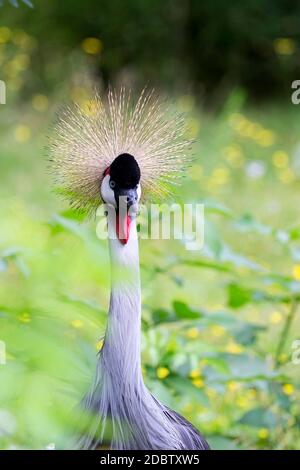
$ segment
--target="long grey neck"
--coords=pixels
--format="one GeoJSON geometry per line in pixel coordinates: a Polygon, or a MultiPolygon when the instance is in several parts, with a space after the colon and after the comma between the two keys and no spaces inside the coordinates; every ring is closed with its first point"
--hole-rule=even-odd
{"type": "MultiPolygon", "coordinates": [[[[108,321],[104,346],[102,352],[106,365],[118,379],[126,383],[130,382],[132,385],[138,382],[141,378],[140,349],[141,325],[141,296],[139,262],[139,254],[136,221],[134,218],[131,223],[130,234],[129,239],[126,245],[122,245],[118,239],[109,238],[109,245],[111,264],[111,275],[112,281],[108,321]]],[[[108,217],[108,232],[115,235],[115,222],[109,214],[108,217]]]]}

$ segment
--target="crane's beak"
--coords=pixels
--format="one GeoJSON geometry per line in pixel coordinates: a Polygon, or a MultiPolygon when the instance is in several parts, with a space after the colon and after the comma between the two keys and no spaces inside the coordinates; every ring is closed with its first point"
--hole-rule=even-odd
{"type": "Polygon", "coordinates": [[[132,217],[132,209],[137,203],[138,198],[136,189],[123,189],[118,191],[118,194],[115,194],[117,204],[116,225],[116,234],[119,240],[123,245],[127,244],[130,236],[130,232],[132,217]]]}

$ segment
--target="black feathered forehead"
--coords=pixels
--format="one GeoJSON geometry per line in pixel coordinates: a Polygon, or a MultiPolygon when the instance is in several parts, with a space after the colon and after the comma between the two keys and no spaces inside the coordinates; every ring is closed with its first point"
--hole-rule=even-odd
{"type": "Polygon", "coordinates": [[[128,189],[136,187],[140,183],[141,174],[139,166],[136,160],[132,155],[127,153],[123,153],[118,156],[112,163],[110,166],[110,171],[109,171],[111,179],[116,182],[119,187],[128,189]]]}

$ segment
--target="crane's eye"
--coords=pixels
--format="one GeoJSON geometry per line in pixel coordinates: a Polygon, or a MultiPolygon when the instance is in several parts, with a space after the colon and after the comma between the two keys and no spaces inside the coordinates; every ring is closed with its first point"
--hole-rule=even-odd
{"type": "Polygon", "coordinates": [[[110,179],[109,185],[111,189],[114,189],[116,185],[115,181],[111,180],[110,179]]]}

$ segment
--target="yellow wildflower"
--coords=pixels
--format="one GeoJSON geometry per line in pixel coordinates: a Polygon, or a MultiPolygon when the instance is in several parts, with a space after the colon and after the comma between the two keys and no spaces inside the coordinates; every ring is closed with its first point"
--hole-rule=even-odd
{"type": "Polygon", "coordinates": [[[41,112],[45,111],[48,107],[49,102],[47,96],[40,94],[36,94],[32,99],[32,105],[35,110],[41,112]]]}
{"type": "Polygon", "coordinates": [[[226,350],[228,353],[235,354],[240,354],[243,350],[242,346],[233,341],[232,341],[226,346],[226,350]]]}
{"type": "Polygon", "coordinates": [[[260,428],[258,431],[258,437],[263,440],[268,438],[269,436],[269,430],[266,428],[260,428]]]}
{"type": "Polygon", "coordinates": [[[246,391],[246,395],[249,400],[253,400],[257,398],[257,393],[256,389],[250,389],[246,391]]]}
{"type": "Polygon", "coordinates": [[[274,145],[273,144],[275,140],[275,135],[272,131],[265,129],[263,129],[257,133],[255,137],[256,142],[263,147],[270,147],[268,146],[274,145]]]}
{"type": "Polygon", "coordinates": [[[279,150],[273,153],[272,158],[273,164],[278,168],[284,168],[288,166],[289,161],[289,157],[287,153],[283,151],[279,150]]]}
{"type": "Polygon", "coordinates": [[[186,331],[186,336],[190,339],[195,339],[199,337],[199,332],[198,328],[194,327],[189,329],[186,331]]]}
{"type": "Polygon", "coordinates": [[[231,145],[224,148],[223,153],[225,158],[231,165],[235,167],[239,167],[243,165],[244,159],[241,148],[239,145],[233,144],[235,145],[231,145]]]}
{"type": "Polygon", "coordinates": [[[283,393],[288,396],[290,396],[294,394],[295,390],[293,384],[287,383],[282,386],[283,393]]]}
{"type": "Polygon", "coordinates": [[[210,329],[212,336],[213,336],[217,338],[224,336],[224,335],[226,332],[225,328],[219,325],[213,325],[210,329]]]}
{"type": "Polygon", "coordinates": [[[194,379],[200,377],[201,375],[201,371],[197,369],[193,370],[192,370],[189,375],[191,379],[192,378],[194,379]]]}
{"type": "Polygon", "coordinates": [[[193,380],[192,381],[193,385],[198,388],[202,388],[204,386],[204,382],[201,378],[197,378],[193,380]]]}
{"type": "Polygon", "coordinates": [[[220,167],[215,169],[214,169],[213,173],[212,171],[211,179],[214,184],[219,185],[223,185],[227,183],[229,179],[229,172],[227,168],[220,167]]]}
{"type": "Polygon", "coordinates": [[[78,319],[75,319],[71,321],[71,325],[76,329],[79,329],[83,327],[83,323],[82,321],[78,319]]]}
{"type": "Polygon", "coordinates": [[[283,364],[284,363],[288,360],[288,355],[285,353],[281,353],[278,358],[279,363],[283,364]]]}
{"type": "Polygon", "coordinates": [[[242,114],[238,113],[234,113],[229,116],[229,123],[233,129],[239,132],[247,125],[248,121],[242,114]]]}
{"type": "Polygon", "coordinates": [[[82,43],[82,49],[88,54],[92,55],[96,55],[100,53],[102,51],[103,45],[101,40],[97,38],[91,37],[84,39],[82,43]]]}
{"type": "Polygon", "coordinates": [[[296,264],[293,268],[293,276],[296,280],[300,281],[300,264],[296,264]]]}
{"type": "Polygon", "coordinates": [[[169,369],[166,367],[158,367],[156,372],[159,379],[163,379],[167,377],[170,373],[169,369]]]}
{"type": "Polygon", "coordinates": [[[15,130],[14,134],[15,138],[16,141],[20,143],[24,143],[28,141],[30,139],[31,135],[31,130],[28,126],[24,125],[19,125],[15,130]]]}
{"type": "Polygon", "coordinates": [[[249,401],[247,397],[248,396],[240,396],[238,397],[237,397],[236,401],[235,401],[238,407],[242,409],[245,409],[249,407],[249,401]]]}
{"type": "Polygon", "coordinates": [[[279,179],[285,184],[289,184],[293,182],[295,180],[295,176],[292,170],[288,168],[286,168],[286,169],[278,174],[279,179]]]}
{"type": "Polygon", "coordinates": [[[2,26],[4,27],[0,27],[0,44],[4,44],[5,43],[10,39],[11,35],[11,31],[8,27],[2,26]]]}
{"type": "Polygon", "coordinates": [[[273,324],[277,324],[281,322],[283,318],[282,314],[278,311],[274,311],[270,316],[270,322],[273,324]]]}
{"type": "Polygon", "coordinates": [[[28,54],[18,54],[14,59],[12,63],[15,70],[18,71],[23,71],[27,69],[30,63],[30,58],[28,54]]]}
{"type": "Polygon", "coordinates": [[[18,318],[20,322],[24,323],[28,323],[31,322],[31,318],[28,312],[23,312],[18,318]]]}
{"type": "Polygon", "coordinates": [[[296,45],[294,40],[290,38],[278,38],[273,42],[274,48],[276,53],[280,55],[291,55],[295,52],[296,48],[296,45]]]}
{"type": "Polygon", "coordinates": [[[241,388],[241,384],[235,381],[230,381],[227,383],[227,387],[230,392],[235,392],[241,388]]]}

